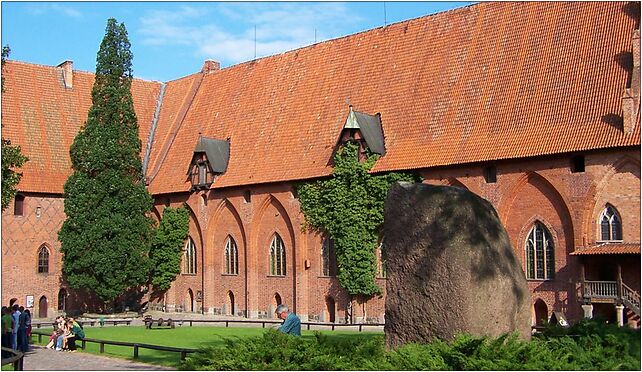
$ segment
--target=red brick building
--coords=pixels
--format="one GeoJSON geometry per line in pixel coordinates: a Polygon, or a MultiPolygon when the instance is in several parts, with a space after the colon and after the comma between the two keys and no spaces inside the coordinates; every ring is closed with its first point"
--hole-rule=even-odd
{"type": "MultiPolygon", "coordinates": [[[[575,320],[587,313],[599,313],[616,321],[619,313],[638,320],[640,284],[640,127],[639,2],[531,3],[484,3],[403,22],[221,69],[216,62],[206,61],[201,72],[165,83],[135,80],[132,89],[143,145],[142,157],[148,187],[155,200],[154,214],[158,220],[166,206],[190,206],[190,237],[186,243],[183,270],[169,291],[149,303],[166,310],[269,318],[278,302],[288,303],[304,319],[344,321],[349,303],[329,267],[331,249],[322,235],[301,231],[303,219],[294,188],[297,182],[328,176],[332,169],[329,162],[346,126],[370,145],[375,126],[383,136],[385,152],[371,172],[414,170],[429,183],[464,187],[490,201],[498,211],[530,284],[534,323],[558,313],[575,320]],[[371,121],[348,121],[352,109],[371,121]]],[[[68,148],[88,113],[93,74],[74,70],[70,61],[55,67],[8,61],[5,67],[5,92],[2,96],[3,136],[22,146],[30,161],[25,165],[17,199],[2,215],[2,303],[15,299],[22,304],[31,296],[35,314],[51,317],[59,311],[80,308],[87,297],[70,290],[60,275],[61,261],[57,232],[64,219],[63,184],[71,172],[68,148]]],[[[383,321],[385,295],[352,306],[357,321],[383,321]]],[[[385,289],[385,277],[377,281],[385,289]]]]}

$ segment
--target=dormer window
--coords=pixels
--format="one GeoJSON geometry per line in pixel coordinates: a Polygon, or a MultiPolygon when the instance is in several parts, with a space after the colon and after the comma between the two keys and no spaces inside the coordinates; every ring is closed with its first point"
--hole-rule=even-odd
{"type": "Polygon", "coordinates": [[[188,173],[192,186],[192,191],[196,190],[209,189],[211,185],[215,180],[217,176],[225,172],[228,164],[230,144],[229,139],[225,141],[207,138],[200,136],[196,145],[188,173]]]}
{"type": "Polygon", "coordinates": [[[348,142],[359,144],[359,159],[363,161],[367,149],[374,153],[381,155],[385,154],[384,138],[380,114],[371,115],[359,112],[353,111],[350,105],[350,110],[343,129],[339,138],[338,145],[342,145],[348,142]]]}
{"type": "Polygon", "coordinates": [[[193,190],[202,189],[207,189],[211,185],[214,180],[215,176],[213,172],[210,169],[209,163],[205,154],[202,152],[193,164],[190,173],[190,177],[193,190]]]}

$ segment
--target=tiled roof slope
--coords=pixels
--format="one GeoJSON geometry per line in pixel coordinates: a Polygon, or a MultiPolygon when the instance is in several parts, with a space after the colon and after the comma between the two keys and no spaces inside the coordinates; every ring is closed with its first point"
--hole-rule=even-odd
{"type": "Polygon", "coordinates": [[[571,255],[594,255],[617,254],[640,254],[640,243],[603,243],[581,248],[574,251],[571,255]]]}
{"type": "MultiPolygon", "coordinates": [[[[147,171],[147,177],[153,177],[157,174],[160,164],[167,154],[168,146],[173,143],[173,139],[180,128],[182,121],[181,119],[189,108],[194,91],[198,89],[202,77],[199,73],[182,78],[167,83],[155,134],[150,159],[149,167],[147,171]]],[[[185,170],[179,170],[184,174],[189,166],[186,163],[185,170]]],[[[195,142],[191,147],[195,146],[195,142]]]]}
{"type": "Polygon", "coordinates": [[[388,26],[231,67],[205,76],[177,135],[150,186],[152,194],[188,190],[190,186],[185,175],[199,134],[211,138],[231,138],[229,169],[213,183],[212,188],[319,177],[331,173],[328,162],[352,103],[355,110],[371,114],[381,113],[387,153],[377,163],[373,171],[420,168],[641,144],[639,120],[632,133],[623,133],[621,126],[609,124],[613,116],[622,114],[621,101],[629,73],[617,62],[633,49],[631,38],[635,20],[625,12],[623,2],[498,2],[484,3],[388,26]]]}
{"type": "MultiPolygon", "coordinates": [[[[66,89],[63,82],[62,69],[8,60],[4,68],[5,90],[2,95],[2,136],[11,140],[13,144],[21,145],[22,153],[29,157],[29,161],[20,169],[24,176],[18,186],[19,191],[61,194],[66,180],[71,173],[71,165],[69,150],[75,136],[86,120],[88,110],[91,105],[91,91],[94,81],[94,74],[78,71],[73,71],[73,88],[66,89]]],[[[156,100],[159,94],[160,83],[133,79],[132,90],[135,110],[137,114],[143,148],[150,128],[156,100]]]]}

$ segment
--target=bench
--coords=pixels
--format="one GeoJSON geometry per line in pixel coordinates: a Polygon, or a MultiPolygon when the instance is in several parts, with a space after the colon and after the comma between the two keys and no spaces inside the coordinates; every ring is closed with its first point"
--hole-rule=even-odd
{"type": "Polygon", "coordinates": [[[144,322],[147,329],[158,328],[171,328],[171,329],[175,328],[175,326],[174,322],[171,318],[166,320],[162,318],[155,320],[153,318],[148,316],[144,318],[144,322]]]}

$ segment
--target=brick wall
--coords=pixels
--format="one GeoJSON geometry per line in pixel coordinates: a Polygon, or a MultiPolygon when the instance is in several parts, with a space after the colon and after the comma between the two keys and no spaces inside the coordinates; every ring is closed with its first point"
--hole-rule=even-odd
{"type": "MultiPolygon", "coordinates": [[[[190,290],[194,299],[194,311],[213,313],[230,312],[230,292],[233,296],[237,314],[248,314],[252,317],[272,317],[275,293],[305,319],[329,319],[329,306],[334,302],[335,320],[344,321],[349,298],[338,284],[338,279],[320,276],[320,253],[323,238],[318,233],[301,231],[302,214],[289,182],[156,197],[155,215],[160,215],[166,204],[176,208],[186,202],[190,210],[190,233],[197,247],[197,275],[181,274],[164,297],[151,299],[156,303],[165,301],[169,309],[191,309],[190,290]],[[287,274],[282,277],[268,276],[268,250],[275,231],[280,235],[286,248],[287,274]],[[223,253],[227,236],[233,236],[239,251],[239,275],[224,275],[223,253]],[[195,301],[198,291],[202,291],[202,302],[195,301]],[[251,190],[251,199],[247,202],[244,193],[251,190]]],[[[577,297],[580,258],[568,255],[577,248],[594,243],[599,239],[596,221],[607,202],[615,206],[622,217],[624,242],[640,242],[640,159],[639,148],[590,152],[585,154],[586,170],[580,173],[570,172],[570,157],[565,155],[496,162],[497,183],[486,183],[483,174],[486,163],[421,171],[426,183],[465,187],[490,201],[496,208],[507,230],[517,257],[524,263],[524,247],[526,236],[535,221],[541,221],[551,233],[555,248],[555,277],[547,281],[529,280],[533,304],[539,298],[545,302],[549,317],[552,311],[562,311],[571,319],[579,318],[582,313],[577,297]]],[[[64,218],[62,198],[50,195],[26,195],[24,216],[14,216],[12,205],[2,215],[2,300],[6,305],[13,296],[24,304],[26,295],[33,295],[37,312],[38,300],[43,295],[49,300],[49,317],[54,314],[60,283],[60,244],[57,240],[57,232],[64,218]],[[44,243],[51,249],[49,274],[37,274],[37,250],[44,243]],[[41,216],[36,218],[37,206],[41,216]]],[[[353,317],[373,321],[384,318],[385,295],[353,306],[353,317]]],[[[633,288],[639,292],[639,255],[632,255],[623,266],[623,276],[630,277],[633,288]]],[[[385,279],[376,279],[381,287],[385,289],[385,279]]]]}

